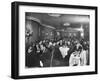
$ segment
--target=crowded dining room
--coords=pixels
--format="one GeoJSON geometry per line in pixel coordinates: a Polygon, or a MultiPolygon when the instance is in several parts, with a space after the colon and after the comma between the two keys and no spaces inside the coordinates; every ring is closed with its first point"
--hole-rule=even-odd
{"type": "Polygon", "coordinates": [[[90,41],[89,36],[89,28],[90,28],[89,24],[90,17],[89,15],[71,14],[52,13],[40,13],[26,12],[25,15],[25,67],[28,68],[32,68],[55,67],[72,67],[81,66],[88,66],[90,63],[89,59],[90,60],[89,56],[90,56],[89,50],[90,46],[89,41],[90,41]]]}

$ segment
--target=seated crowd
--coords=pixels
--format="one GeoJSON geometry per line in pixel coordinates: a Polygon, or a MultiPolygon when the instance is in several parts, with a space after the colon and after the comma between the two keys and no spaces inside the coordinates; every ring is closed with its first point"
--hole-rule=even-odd
{"type": "Polygon", "coordinates": [[[80,66],[89,65],[89,41],[86,41],[83,39],[80,40],[72,38],[65,38],[67,39],[53,40],[46,39],[44,40],[38,41],[34,43],[33,43],[29,46],[28,47],[26,50],[26,67],[47,67],[62,66],[80,66]]]}

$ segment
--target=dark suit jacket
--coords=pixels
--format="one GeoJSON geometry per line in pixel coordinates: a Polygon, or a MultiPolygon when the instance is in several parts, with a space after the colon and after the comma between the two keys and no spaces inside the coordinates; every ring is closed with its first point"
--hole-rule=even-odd
{"type": "Polygon", "coordinates": [[[32,52],[28,53],[26,53],[26,66],[29,67],[40,67],[40,58],[38,54],[36,52],[37,48],[36,50],[36,47],[33,47],[32,52]]]}

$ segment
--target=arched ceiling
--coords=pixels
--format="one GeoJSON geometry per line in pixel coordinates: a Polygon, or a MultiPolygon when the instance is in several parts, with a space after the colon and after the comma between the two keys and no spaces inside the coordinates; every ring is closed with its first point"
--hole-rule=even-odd
{"type": "Polygon", "coordinates": [[[51,26],[52,26],[59,29],[59,28],[66,27],[73,27],[71,28],[75,27],[74,28],[76,27],[77,28],[81,26],[82,25],[89,25],[89,16],[87,15],[71,14],[58,14],[58,16],[54,15],[56,16],[52,15],[47,14],[49,13],[33,13],[27,12],[26,14],[26,18],[27,16],[30,17],[37,19],[37,21],[42,22],[40,23],[45,24],[51,26]]]}

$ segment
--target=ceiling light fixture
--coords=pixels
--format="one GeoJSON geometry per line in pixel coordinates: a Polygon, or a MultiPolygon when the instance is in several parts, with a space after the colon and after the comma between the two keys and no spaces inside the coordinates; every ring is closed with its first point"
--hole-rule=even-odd
{"type": "Polygon", "coordinates": [[[70,23],[64,23],[64,26],[70,26],[70,23]]]}
{"type": "Polygon", "coordinates": [[[57,13],[50,13],[47,15],[54,17],[60,17],[61,15],[57,13]]]}

